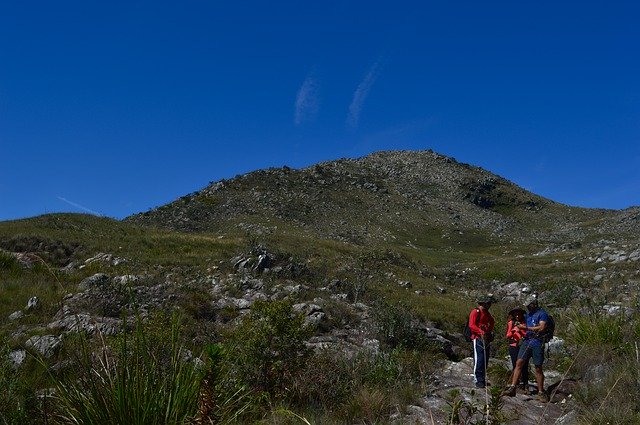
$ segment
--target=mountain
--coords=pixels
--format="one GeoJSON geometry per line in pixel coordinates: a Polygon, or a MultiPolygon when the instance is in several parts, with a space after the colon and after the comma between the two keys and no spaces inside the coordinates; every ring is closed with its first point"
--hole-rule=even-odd
{"type": "Polygon", "coordinates": [[[488,240],[505,238],[526,241],[558,240],[568,237],[572,239],[584,237],[591,222],[599,220],[614,220],[619,214],[613,211],[569,207],[531,193],[505,179],[480,168],[468,165],[430,151],[392,151],[378,152],[362,158],[329,161],[298,170],[285,167],[258,171],[213,183],[201,190],[163,206],[126,218],[128,222],[190,232],[217,231],[234,226],[260,225],[266,228],[287,225],[323,237],[359,244],[388,241],[394,238],[437,232],[466,232],[488,240]]]}
{"type": "MultiPolygon", "coordinates": [[[[251,387],[254,392],[282,390],[274,396],[300,414],[313,413],[316,423],[448,423],[455,419],[451,405],[469,413],[468,422],[490,420],[479,406],[486,402],[470,381],[469,345],[459,333],[477,297],[490,292],[500,301],[492,308],[499,329],[504,329],[506,313],[535,291],[557,322],[553,356],[545,365],[553,402],[548,406],[533,405],[527,397],[495,400],[492,423],[549,423],[572,414],[587,423],[610,413],[602,423],[618,421],[620,412],[640,411],[624,394],[636,389],[635,373],[629,383],[620,372],[639,368],[628,342],[640,338],[640,208],[613,210],[572,207],[538,196],[493,173],[430,151],[388,151],[357,158],[324,162],[303,169],[279,168],[260,170],[217,182],[158,208],[119,220],[80,214],[52,214],[0,223],[0,317],[0,386],[4,388],[28,388],[27,392],[9,392],[3,406],[15,406],[13,423],[36,423],[47,414],[41,404],[31,406],[28,392],[41,393],[55,384],[24,378],[43,374],[37,368],[45,365],[50,381],[62,370],[63,388],[72,388],[84,379],[80,351],[96,346],[94,354],[116,350],[132,323],[142,322],[145,340],[135,343],[154,354],[150,358],[165,359],[169,330],[181,329],[179,357],[188,359],[218,343],[225,348],[222,362],[234,377],[221,383],[202,381],[203,387],[232,388],[231,396],[251,387]],[[267,370],[268,381],[262,382],[248,372],[272,367],[291,361],[289,370],[267,370]],[[293,316],[310,325],[312,332],[293,326],[293,316]],[[166,321],[170,313],[179,319],[179,328],[166,321]],[[285,345],[264,348],[265,338],[285,345]],[[30,409],[35,413],[30,422],[22,414],[30,409]],[[91,339],[87,346],[79,334],[91,339]],[[263,325],[274,319],[272,329],[263,325]]],[[[510,372],[499,337],[490,378],[501,386],[510,372]]],[[[258,399],[244,423],[253,423],[274,413],[258,399]]],[[[631,412],[624,417],[628,424],[640,419],[631,412]]],[[[94,364],[85,377],[95,375],[94,364]]]]}

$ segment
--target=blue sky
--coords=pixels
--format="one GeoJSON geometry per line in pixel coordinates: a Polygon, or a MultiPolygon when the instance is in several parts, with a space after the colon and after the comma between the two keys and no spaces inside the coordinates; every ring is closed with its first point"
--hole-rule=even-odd
{"type": "Polygon", "coordinates": [[[470,2],[386,2],[326,1],[322,2],[186,1],[27,1],[0,1],[0,221],[60,211],[91,212],[119,218],[167,203],[216,181],[257,169],[278,166],[304,167],[325,160],[360,156],[383,149],[431,149],[494,172],[536,193],[566,204],[589,207],[623,208],[640,203],[640,6],[637,2],[470,2]]]}

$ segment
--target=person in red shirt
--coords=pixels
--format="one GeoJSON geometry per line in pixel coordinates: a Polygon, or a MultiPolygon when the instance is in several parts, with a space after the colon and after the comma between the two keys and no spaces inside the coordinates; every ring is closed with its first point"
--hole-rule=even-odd
{"type": "MultiPolygon", "coordinates": [[[[512,364],[512,370],[515,370],[516,363],[520,346],[520,342],[527,332],[519,327],[519,325],[525,322],[525,311],[520,308],[515,308],[508,313],[508,317],[506,335],[509,345],[508,349],[512,364]]],[[[521,376],[520,386],[528,395],[528,382],[529,366],[527,361],[525,365],[523,365],[521,376]]]]}
{"type": "Polygon", "coordinates": [[[468,324],[471,331],[471,337],[473,345],[474,361],[474,379],[476,388],[485,388],[487,384],[486,375],[486,370],[488,365],[490,349],[490,343],[493,339],[493,331],[495,323],[494,319],[489,310],[493,301],[493,296],[489,295],[478,299],[478,306],[471,311],[468,324]]]}

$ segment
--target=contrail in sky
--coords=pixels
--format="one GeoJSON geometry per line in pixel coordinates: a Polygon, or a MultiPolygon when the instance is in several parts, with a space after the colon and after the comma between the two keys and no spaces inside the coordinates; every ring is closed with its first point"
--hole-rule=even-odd
{"type": "Polygon", "coordinates": [[[352,128],[357,128],[362,108],[365,101],[371,89],[379,74],[382,61],[378,60],[371,67],[365,77],[354,92],[352,101],[349,107],[349,111],[347,119],[347,125],[352,128]]]}
{"type": "Polygon", "coordinates": [[[318,111],[318,96],[317,83],[312,74],[307,77],[298,91],[295,103],[294,122],[297,127],[305,121],[313,119],[318,111]]]}
{"type": "Polygon", "coordinates": [[[102,214],[98,212],[92,210],[81,205],[66,199],[62,197],[58,196],[57,198],[62,201],[70,205],[97,216],[102,216],[102,214]]]}

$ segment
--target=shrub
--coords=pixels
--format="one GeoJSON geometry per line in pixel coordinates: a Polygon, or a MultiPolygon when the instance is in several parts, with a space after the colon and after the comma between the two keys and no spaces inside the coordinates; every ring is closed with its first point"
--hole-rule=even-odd
{"type": "Polygon", "coordinates": [[[309,407],[333,413],[348,423],[355,423],[362,418],[358,416],[364,412],[371,412],[370,401],[383,393],[386,401],[380,406],[382,410],[374,415],[366,414],[370,419],[384,412],[388,413],[389,406],[393,405],[399,408],[415,402],[416,395],[424,393],[431,374],[436,368],[434,359],[423,352],[397,349],[387,353],[367,351],[356,353],[347,353],[334,349],[325,349],[314,354],[309,360],[306,368],[296,377],[290,399],[299,407],[309,407]]]}
{"type": "Polygon", "coordinates": [[[379,303],[376,307],[374,316],[378,337],[386,346],[392,349],[400,347],[407,349],[411,349],[426,350],[434,348],[423,331],[418,326],[418,320],[414,318],[407,306],[400,304],[396,306],[385,303],[379,303]]]}
{"type": "Polygon", "coordinates": [[[640,400],[637,396],[640,386],[640,363],[635,356],[624,356],[609,360],[607,372],[602,378],[592,382],[586,382],[575,395],[577,400],[580,404],[579,413],[580,423],[587,424],[607,424],[611,423],[622,424],[636,424],[640,422],[640,400]]]}
{"type": "Polygon", "coordinates": [[[228,343],[229,351],[234,354],[229,357],[235,374],[244,382],[252,386],[257,391],[263,391],[272,396],[279,397],[287,391],[291,384],[295,375],[302,370],[310,353],[305,344],[306,340],[311,336],[313,329],[305,324],[303,315],[295,312],[290,301],[257,301],[253,306],[250,313],[244,317],[240,324],[230,335],[230,339],[228,343]]]}

